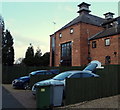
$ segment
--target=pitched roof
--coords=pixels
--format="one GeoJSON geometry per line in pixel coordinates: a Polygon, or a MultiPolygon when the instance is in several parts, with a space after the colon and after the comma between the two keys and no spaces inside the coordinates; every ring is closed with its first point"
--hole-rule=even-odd
{"type": "Polygon", "coordinates": [[[93,40],[105,37],[115,35],[120,34],[120,25],[116,26],[118,27],[112,27],[104,30],[96,34],[90,38],[89,39],[89,40],[93,40]]]}
{"type": "Polygon", "coordinates": [[[101,26],[101,22],[102,23],[104,19],[90,14],[81,14],[81,15],[77,17],[67,24],[57,31],[55,32],[57,32],[64,29],[73,25],[81,22],[90,24],[98,26],[101,26]]]}

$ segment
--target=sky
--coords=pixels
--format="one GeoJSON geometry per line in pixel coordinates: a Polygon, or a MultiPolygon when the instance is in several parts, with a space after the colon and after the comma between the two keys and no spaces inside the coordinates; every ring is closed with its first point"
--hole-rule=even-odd
{"type": "MultiPolygon", "coordinates": [[[[74,2],[71,0],[71,2],[59,2],[61,1],[57,2],[53,1],[54,2],[48,1],[42,2],[35,0],[34,2],[29,0],[29,3],[27,0],[23,2],[24,1],[18,1],[16,2],[15,0],[11,2],[9,0],[5,0],[1,2],[0,3],[0,13],[4,19],[5,24],[5,28],[8,29],[13,37],[14,41],[15,59],[15,60],[19,58],[24,58],[25,56],[26,50],[31,42],[34,48],[34,51],[35,53],[38,46],[41,50],[43,54],[50,51],[50,39],[49,35],[53,34],[56,31],[75,18],[79,15],[77,12],[80,9],[76,6],[84,1],[79,0],[73,0],[77,2],[74,2]],[[56,24],[52,23],[55,22],[56,24]]],[[[91,12],[90,14],[91,14],[104,18],[104,14],[108,12],[112,12],[115,13],[114,17],[117,17],[118,15],[118,1],[116,0],[113,2],[114,1],[109,1],[103,2],[105,1],[99,1],[95,0],[91,2],[89,1],[85,1],[84,2],[91,4],[90,8],[91,12]]]]}

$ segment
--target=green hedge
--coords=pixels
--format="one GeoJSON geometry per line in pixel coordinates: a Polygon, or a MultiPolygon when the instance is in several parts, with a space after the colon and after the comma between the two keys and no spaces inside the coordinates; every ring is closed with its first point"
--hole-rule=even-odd
{"type": "Polygon", "coordinates": [[[91,100],[104,97],[110,96],[118,94],[120,94],[120,89],[118,85],[120,84],[120,65],[108,65],[110,66],[105,66],[105,68],[104,69],[100,69],[96,71],[96,74],[98,74],[101,76],[98,78],[93,78],[95,77],[87,78],[71,79],[67,79],[66,84],[66,105],[72,104],[85,101],[91,100]]]}

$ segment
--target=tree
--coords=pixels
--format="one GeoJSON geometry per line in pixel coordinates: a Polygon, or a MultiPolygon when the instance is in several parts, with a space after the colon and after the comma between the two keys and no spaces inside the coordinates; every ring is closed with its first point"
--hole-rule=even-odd
{"type": "Polygon", "coordinates": [[[1,15],[0,18],[0,36],[2,39],[2,36],[4,33],[5,26],[4,21],[1,15]]]}
{"type": "Polygon", "coordinates": [[[36,58],[40,58],[42,55],[41,49],[38,47],[36,51],[35,56],[36,58]]]}
{"type": "Polygon", "coordinates": [[[41,66],[41,65],[42,61],[41,63],[42,59],[41,58],[42,54],[41,49],[38,47],[35,54],[34,59],[35,63],[34,61],[35,66],[41,66]]]}
{"type": "Polygon", "coordinates": [[[34,66],[34,49],[31,43],[30,44],[30,45],[27,50],[25,56],[24,60],[22,61],[26,64],[24,65],[30,66],[34,66]]]}
{"type": "Polygon", "coordinates": [[[3,65],[9,65],[9,66],[13,65],[14,61],[14,53],[13,42],[14,44],[12,36],[10,32],[11,31],[6,30],[6,31],[2,36],[2,61],[3,65]]]}
{"type": "Polygon", "coordinates": [[[15,62],[15,64],[20,65],[22,65],[23,61],[24,58],[18,58],[15,62]]]}
{"type": "MultiPolygon", "coordinates": [[[[2,42],[2,45],[0,47],[3,47],[3,43],[2,40],[4,37],[4,27],[5,29],[4,21],[1,15],[0,17],[0,42],[2,42]]],[[[0,64],[2,61],[2,48],[0,48],[0,64]]]]}
{"type": "Polygon", "coordinates": [[[42,60],[43,64],[41,65],[45,66],[49,66],[50,56],[50,52],[46,52],[42,57],[42,60]]]}

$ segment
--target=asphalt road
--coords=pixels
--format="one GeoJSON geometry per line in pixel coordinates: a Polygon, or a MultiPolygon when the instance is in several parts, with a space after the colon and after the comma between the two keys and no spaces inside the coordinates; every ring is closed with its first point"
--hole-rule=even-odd
{"type": "Polygon", "coordinates": [[[3,84],[5,85],[2,85],[2,106],[3,110],[14,110],[12,109],[19,110],[25,110],[23,109],[27,110],[25,109],[31,110],[29,109],[33,110],[36,110],[36,101],[34,96],[32,95],[31,90],[27,90],[15,89],[12,88],[11,84],[6,84],[8,85],[3,84]]]}
{"type": "Polygon", "coordinates": [[[2,108],[3,110],[12,109],[10,110],[14,109],[18,109],[23,108],[24,110],[25,107],[12,95],[8,90],[3,87],[2,88],[2,108]]]}

